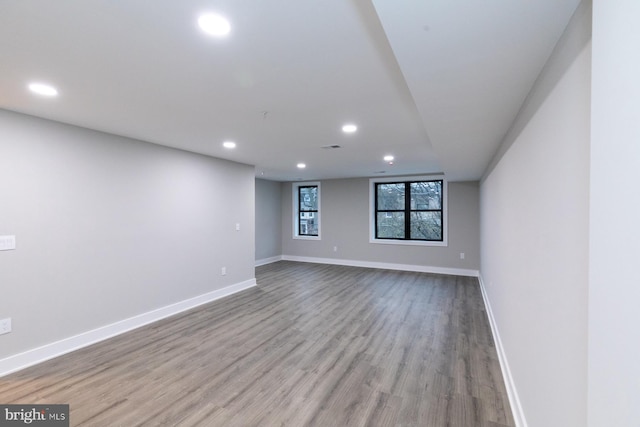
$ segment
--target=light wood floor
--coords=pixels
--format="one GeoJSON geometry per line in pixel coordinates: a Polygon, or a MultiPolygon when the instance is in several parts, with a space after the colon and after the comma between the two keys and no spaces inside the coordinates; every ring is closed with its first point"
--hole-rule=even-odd
{"type": "Polygon", "coordinates": [[[0,403],[70,403],[72,426],[383,426],[503,427],[514,426],[477,280],[472,278],[290,262],[281,262],[257,268],[257,287],[0,379],[0,403]]]}

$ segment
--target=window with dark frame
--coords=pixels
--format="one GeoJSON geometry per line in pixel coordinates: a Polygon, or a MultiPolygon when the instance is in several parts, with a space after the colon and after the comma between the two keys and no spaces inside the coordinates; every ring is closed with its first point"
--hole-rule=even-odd
{"type": "Polygon", "coordinates": [[[318,209],[318,185],[314,185],[310,186],[298,186],[298,236],[318,236],[318,218],[319,214],[318,209]]]}
{"type": "Polygon", "coordinates": [[[430,180],[428,181],[385,182],[375,183],[375,239],[426,241],[443,241],[443,180],[430,180]]]}

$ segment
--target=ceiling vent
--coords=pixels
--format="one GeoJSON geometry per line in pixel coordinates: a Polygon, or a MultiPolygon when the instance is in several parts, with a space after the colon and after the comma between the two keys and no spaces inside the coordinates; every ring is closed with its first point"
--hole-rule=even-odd
{"type": "Polygon", "coordinates": [[[338,149],[342,147],[339,145],[333,144],[335,145],[327,145],[320,147],[323,149],[331,150],[332,149],[338,149]]]}

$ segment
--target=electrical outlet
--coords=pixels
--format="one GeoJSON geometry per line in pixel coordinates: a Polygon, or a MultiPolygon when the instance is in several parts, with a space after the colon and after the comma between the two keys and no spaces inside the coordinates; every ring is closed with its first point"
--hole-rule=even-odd
{"type": "Polygon", "coordinates": [[[14,235],[3,235],[5,236],[0,236],[0,251],[5,250],[15,250],[16,248],[16,240],[14,235]]]}
{"type": "Polygon", "coordinates": [[[333,249],[334,252],[337,252],[338,251],[338,247],[336,246],[334,246],[333,249]]]}
{"type": "Polygon", "coordinates": [[[235,229],[237,230],[235,231],[239,231],[240,229],[240,223],[236,223],[235,229]]]}
{"type": "Polygon", "coordinates": [[[466,253],[462,252],[460,254],[460,259],[463,260],[465,259],[465,254],[466,253]]]}
{"type": "Polygon", "coordinates": [[[222,276],[226,275],[226,267],[222,267],[221,270],[221,275],[224,275],[222,276]]]}
{"type": "Polygon", "coordinates": [[[11,318],[0,319],[0,335],[10,333],[12,329],[11,320],[11,318]]]}

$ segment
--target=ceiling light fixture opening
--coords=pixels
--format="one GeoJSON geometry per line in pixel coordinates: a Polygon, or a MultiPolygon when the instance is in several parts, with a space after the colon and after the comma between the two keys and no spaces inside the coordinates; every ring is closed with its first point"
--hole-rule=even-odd
{"type": "Polygon", "coordinates": [[[304,163],[298,163],[297,166],[297,168],[302,169],[306,168],[306,164],[304,163]]]}
{"type": "Polygon", "coordinates": [[[211,13],[201,15],[198,19],[198,23],[201,29],[208,34],[215,37],[224,37],[228,35],[231,30],[231,26],[228,20],[219,14],[211,13]]]}
{"type": "Polygon", "coordinates": [[[28,85],[29,90],[34,93],[40,95],[49,97],[53,97],[58,95],[57,89],[50,85],[42,83],[32,83],[28,85]]]}
{"type": "Polygon", "coordinates": [[[390,155],[385,155],[383,159],[384,159],[384,161],[390,162],[394,160],[394,156],[390,155]]]}
{"type": "Polygon", "coordinates": [[[354,124],[346,124],[342,126],[342,131],[346,133],[353,133],[357,131],[357,126],[354,124]]]}
{"type": "Polygon", "coordinates": [[[224,143],[223,141],[223,146],[228,149],[232,149],[236,147],[236,143],[231,141],[225,141],[224,143]]]}

